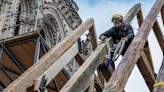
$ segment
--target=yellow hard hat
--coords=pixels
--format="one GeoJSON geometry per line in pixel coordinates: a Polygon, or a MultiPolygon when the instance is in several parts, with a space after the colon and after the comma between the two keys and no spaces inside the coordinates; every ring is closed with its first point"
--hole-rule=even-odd
{"type": "Polygon", "coordinates": [[[112,18],[112,22],[117,21],[123,21],[123,16],[118,13],[115,13],[112,18]]]}

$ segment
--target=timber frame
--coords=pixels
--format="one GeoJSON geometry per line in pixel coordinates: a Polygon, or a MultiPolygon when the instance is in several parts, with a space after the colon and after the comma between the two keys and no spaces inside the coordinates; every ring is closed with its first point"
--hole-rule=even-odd
{"type": "MultiPolygon", "coordinates": [[[[163,73],[163,63],[162,65],[159,73],[156,78],[152,65],[152,62],[150,62],[150,58],[145,50],[146,49],[143,49],[146,42],[148,36],[150,32],[151,28],[153,28],[155,34],[162,50],[162,52],[164,52],[163,45],[164,47],[163,41],[164,43],[164,37],[161,31],[160,27],[156,18],[157,14],[161,11],[162,19],[164,22],[163,16],[164,18],[164,13],[163,15],[164,9],[163,11],[164,4],[164,0],[156,0],[155,4],[154,5],[151,9],[149,13],[143,22],[140,26],[139,31],[136,35],[131,44],[126,52],[117,68],[113,74],[108,82],[108,83],[103,91],[104,92],[110,91],[115,92],[122,92],[124,88],[129,76],[133,69],[135,64],[137,64],[142,74],[145,79],[146,83],[148,86],[150,90],[150,92],[163,92],[164,87],[162,86],[158,86],[153,88],[154,83],[155,85],[155,79],[157,83],[159,82],[163,82],[164,78],[163,73]],[[144,66],[144,70],[143,68],[144,66]]],[[[142,21],[140,21],[141,24],[142,21]]],[[[141,20],[143,19],[139,19],[141,20]]]]}
{"type": "MultiPolygon", "coordinates": [[[[154,84],[164,81],[164,58],[161,68],[157,77],[155,75],[153,63],[149,46],[145,46],[149,34],[151,29],[153,29],[162,51],[164,54],[164,37],[162,33],[160,28],[159,23],[156,18],[157,14],[161,12],[162,19],[164,24],[164,0],[156,0],[156,2],[147,16],[144,21],[142,13],[141,6],[140,4],[135,4],[129,11],[124,18],[125,23],[129,24],[133,19],[136,16],[138,20],[139,30],[132,42],[115,71],[111,68],[108,69],[107,73],[104,73],[97,70],[98,66],[106,63],[106,55],[109,53],[112,39],[110,38],[106,39],[106,41],[100,44],[97,39],[95,26],[93,19],[89,19],[78,27],[73,31],[64,39],[51,49],[45,46],[38,33],[30,33],[12,38],[5,41],[1,41],[0,55],[2,56],[5,51],[6,54],[17,67],[17,71],[14,73],[13,69],[4,68],[4,66],[0,66],[0,68],[3,73],[9,80],[8,84],[4,84],[0,80],[0,91],[2,87],[6,87],[2,92],[29,92],[34,91],[43,92],[46,90],[54,92],[54,91],[59,92],[57,91],[66,92],[81,92],[85,91],[94,92],[94,91],[99,92],[123,92],[127,81],[136,63],[150,91],[151,92],[164,92],[164,86],[157,86],[153,87],[154,84]],[[10,53],[10,49],[15,50],[9,47],[16,46],[15,42],[22,44],[22,40],[25,43],[28,38],[27,44],[22,45],[29,45],[28,42],[31,42],[33,49],[33,59],[29,61],[35,64],[28,68],[22,67],[23,64],[19,64],[18,60],[20,60],[10,53]],[[85,57],[84,55],[80,53],[78,42],[79,39],[87,30],[91,39],[92,51],[89,57],[85,57]],[[76,60],[80,66],[78,70],[69,78],[67,76],[63,71],[63,69],[72,59],[76,60]],[[45,82],[43,88],[46,87],[45,89],[39,88],[44,80],[45,82]],[[13,74],[12,77],[9,75],[13,74]],[[20,75],[19,77],[15,75],[20,75]]],[[[2,61],[4,59],[0,57],[2,61]]]]}

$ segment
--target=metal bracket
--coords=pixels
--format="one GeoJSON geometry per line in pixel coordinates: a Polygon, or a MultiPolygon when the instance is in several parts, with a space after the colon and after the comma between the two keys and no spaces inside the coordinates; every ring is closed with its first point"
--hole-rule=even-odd
{"type": "Polygon", "coordinates": [[[47,79],[45,76],[45,74],[42,78],[39,88],[40,92],[45,92],[46,87],[47,79]]]}

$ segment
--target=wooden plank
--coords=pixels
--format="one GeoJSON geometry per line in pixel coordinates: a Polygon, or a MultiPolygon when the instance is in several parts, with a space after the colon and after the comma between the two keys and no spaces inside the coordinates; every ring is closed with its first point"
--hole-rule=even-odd
{"type": "Polygon", "coordinates": [[[145,80],[145,81],[149,88],[150,92],[152,92],[154,83],[155,83],[155,75],[154,71],[153,71],[151,66],[145,53],[143,52],[145,51],[141,51],[141,58],[138,60],[137,65],[139,69],[145,80]]]}
{"type": "MultiPolygon", "coordinates": [[[[163,58],[162,64],[157,77],[156,81],[157,82],[155,83],[164,82],[164,55],[163,58]]],[[[163,92],[164,90],[164,85],[159,86],[155,87],[154,86],[153,92],[163,92]]]]}
{"type": "MultiPolygon", "coordinates": [[[[95,82],[98,82],[96,83],[95,83],[95,87],[97,92],[101,92],[104,87],[105,86],[101,83],[104,83],[100,80],[102,79],[99,79],[94,73],[95,82]]],[[[82,58],[82,54],[78,53],[75,57],[76,61],[78,62],[80,66],[83,64],[86,59],[84,56],[82,58]]],[[[91,77],[91,79],[90,82],[92,79],[91,77]]],[[[102,77],[101,76],[101,78],[102,78],[102,77]]],[[[103,79],[104,79],[104,78],[103,77],[103,79]]],[[[91,84],[91,86],[92,86],[92,85],[91,84]]],[[[90,89],[90,88],[89,87],[89,89],[90,89]]]]}
{"type": "Polygon", "coordinates": [[[133,40],[131,44],[127,50],[125,54],[117,68],[112,75],[112,76],[108,82],[108,83],[104,90],[102,91],[105,92],[109,91],[118,92],[122,92],[129,77],[129,76],[133,69],[135,64],[136,64],[140,56],[140,52],[141,50],[144,46],[151,29],[153,26],[156,19],[156,17],[162,7],[164,2],[162,1],[164,0],[157,0],[155,4],[154,5],[146,18],[140,28],[139,31],[133,40]]]}
{"type": "Polygon", "coordinates": [[[155,34],[159,44],[164,54],[164,36],[161,29],[159,24],[157,20],[156,20],[153,27],[153,30],[155,34]]]}
{"type": "MultiPolygon", "coordinates": [[[[147,48],[144,48],[144,52],[146,53],[148,60],[149,61],[151,66],[154,72],[154,68],[151,55],[149,45],[149,43],[147,48]]],[[[137,18],[139,27],[139,29],[142,24],[144,19],[143,16],[142,10],[140,10],[137,15],[137,18]]],[[[148,43],[148,40],[147,41],[148,43]]]]}
{"type": "Polygon", "coordinates": [[[163,22],[163,26],[164,24],[164,4],[161,10],[161,14],[163,22]]]}
{"type": "Polygon", "coordinates": [[[89,84],[90,85],[89,88],[88,92],[94,92],[95,84],[95,80],[94,76],[95,78],[94,74],[92,74],[90,79],[89,84]]]}
{"type": "Polygon", "coordinates": [[[140,3],[138,3],[134,5],[128,12],[124,17],[124,21],[126,24],[130,24],[130,23],[132,20],[138,13],[141,9],[141,7],[140,3]]]}
{"type": "Polygon", "coordinates": [[[4,73],[0,68],[0,77],[1,75],[0,79],[1,81],[4,85],[5,86],[7,87],[11,82],[8,77],[4,74],[4,73]]]}
{"type": "Polygon", "coordinates": [[[149,44],[147,48],[146,46],[143,50],[145,54],[146,55],[150,65],[153,71],[156,71],[154,69],[154,65],[152,60],[152,56],[150,51],[149,44]]]}
{"type": "MultiPolygon", "coordinates": [[[[98,74],[99,79],[100,79],[103,84],[107,82],[105,81],[108,81],[111,76],[113,72],[113,68],[111,66],[106,72],[102,72],[98,70],[97,72],[98,74]]],[[[108,56],[106,57],[108,57],[110,53],[109,48],[111,44],[112,46],[112,38],[111,37],[105,40],[105,41],[107,45],[108,53],[107,54],[108,56]],[[108,47],[108,45],[109,45],[109,46],[108,47]]],[[[103,58],[102,59],[102,64],[99,65],[101,66],[105,66],[106,64],[106,59],[108,58],[105,57],[103,58]]],[[[97,44],[100,45],[104,42],[101,41],[97,44]]]]}
{"type": "Polygon", "coordinates": [[[95,49],[95,50],[87,59],[82,65],[75,73],[71,78],[65,85],[61,90],[60,92],[80,92],[87,88],[86,81],[87,83],[88,79],[89,81],[91,76],[97,68],[101,62],[101,58],[106,56],[104,55],[107,53],[106,50],[106,46],[107,45],[103,44],[99,46],[95,49]]]}
{"type": "Polygon", "coordinates": [[[105,77],[104,76],[101,71],[97,71],[97,73],[98,77],[103,85],[106,83],[105,77]]]}
{"type": "Polygon", "coordinates": [[[89,30],[89,35],[91,39],[92,46],[93,50],[95,50],[98,44],[96,32],[95,25],[93,25],[89,30]]]}
{"type": "MultiPolygon", "coordinates": [[[[147,48],[144,48],[144,52],[146,53],[148,60],[149,61],[151,66],[154,72],[154,68],[151,55],[149,45],[149,43],[147,48]]],[[[143,16],[142,10],[140,10],[137,15],[137,17],[139,28],[142,24],[144,19],[143,16]]],[[[148,40],[147,41],[148,43],[148,40]]]]}
{"type": "Polygon", "coordinates": [[[97,92],[102,92],[102,91],[104,87],[104,85],[96,74],[94,72],[95,84],[95,88],[97,92]]]}
{"type": "Polygon", "coordinates": [[[65,72],[61,72],[55,77],[57,84],[57,85],[59,89],[59,90],[67,83],[68,79],[68,77],[63,73],[65,72]],[[62,81],[61,82],[61,80],[62,80],[62,81]]]}
{"type": "Polygon", "coordinates": [[[86,59],[84,55],[79,53],[75,56],[75,59],[80,66],[83,64],[86,59]]]}
{"type": "MultiPolygon", "coordinates": [[[[139,59],[137,63],[139,69],[143,77],[144,78],[147,85],[150,91],[151,92],[152,92],[153,88],[154,81],[155,79],[154,72],[154,68],[151,55],[150,51],[149,46],[145,48],[144,49],[141,53],[141,57],[139,59]]],[[[143,14],[141,9],[137,15],[137,17],[139,28],[142,24],[144,19],[143,18],[143,14]]]]}
{"type": "Polygon", "coordinates": [[[5,70],[14,80],[18,78],[20,76],[17,74],[12,72],[5,69],[5,70]]]}
{"type": "Polygon", "coordinates": [[[88,20],[84,23],[78,27],[78,28],[71,32],[69,36],[68,36],[53,48],[42,57],[37,64],[36,64],[31,67],[22,75],[10,85],[5,89],[4,88],[4,92],[25,92],[25,90],[29,87],[33,85],[33,80],[35,80],[37,78],[51,66],[59,57],[75,43],[80,36],[92,26],[94,21],[92,20],[94,19],[90,19],[88,20]]]}
{"type": "MultiPolygon", "coordinates": [[[[34,58],[29,56],[33,55],[35,54],[28,54],[24,48],[21,48],[24,46],[28,48],[29,48],[27,42],[26,44],[16,45],[13,46],[8,48],[12,53],[15,57],[20,63],[24,68],[24,69],[28,70],[27,69],[34,64],[33,59],[34,58]]],[[[28,49],[29,52],[34,52],[34,49],[28,49]]],[[[33,45],[35,46],[34,42],[33,45]]]]}
{"type": "Polygon", "coordinates": [[[137,15],[137,17],[139,28],[142,24],[144,19],[143,16],[142,10],[140,10],[137,15]]]}
{"type": "Polygon", "coordinates": [[[1,63],[2,67],[3,65],[4,67],[14,71],[15,72],[19,74],[23,73],[19,70],[19,69],[8,56],[6,53],[3,53],[1,63]]]}
{"type": "Polygon", "coordinates": [[[78,52],[79,51],[78,48],[78,44],[76,43],[72,46],[70,46],[72,47],[68,49],[57,61],[53,64],[40,76],[35,80],[34,81],[34,90],[39,90],[39,86],[41,82],[43,76],[45,76],[47,79],[46,86],[50,83],[59,72],[72,60],[78,52]]]}

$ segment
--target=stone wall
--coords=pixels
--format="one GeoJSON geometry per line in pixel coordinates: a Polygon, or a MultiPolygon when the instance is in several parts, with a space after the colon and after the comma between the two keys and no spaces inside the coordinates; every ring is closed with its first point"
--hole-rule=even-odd
{"type": "MultiPolygon", "coordinates": [[[[61,40],[62,39],[70,32],[80,25],[82,21],[81,20],[78,14],[77,15],[78,8],[76,4],[73,0],[38,0],[39,2],[39,10],[37,6],[38,6],[37,0],[0,0],[0,26],[1,30],[0,31],[1,39],[5,39],[13,36],[30,32],[35,31],[35,26],[36,18],[38,19],[37,26],[37,31],[45,29],[45,30],[53,31],[48,33],[51,33],[59,31],[59,32],[55,34],[54,35],[58,34],[61,40]],[[52,19],[56,21],[54,25],[54,21],[49,21],[52,19]],[[37,9],[38,11],[38,17],[36,17],[37,15],[37,9]]],[[[51,38],[53,38],[53,35],[52,36],[51,38]]],[[[52,34],[47,34],[50,35],[52,34]]]]}

